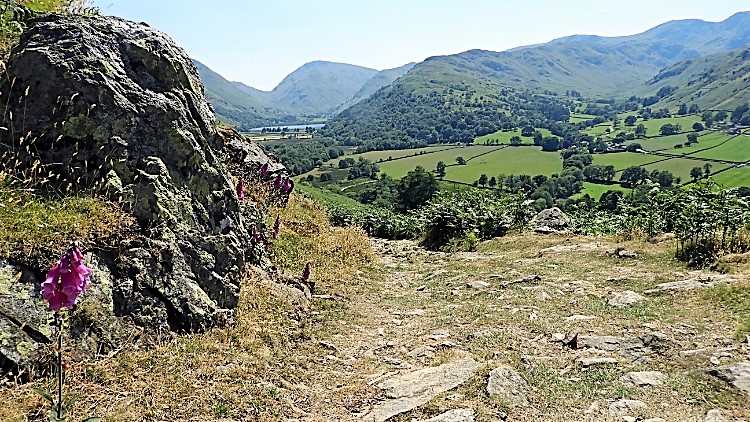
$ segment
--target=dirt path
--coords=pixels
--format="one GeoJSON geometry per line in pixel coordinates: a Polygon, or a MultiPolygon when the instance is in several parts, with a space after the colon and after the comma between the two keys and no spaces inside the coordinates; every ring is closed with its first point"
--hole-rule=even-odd
{"type": "Polygon", "coordinates": [[[670,244],[622,243],[609,239],[523,234],[484,243],[477,252],[450,254],[428,252],[408,241],[372,241],[380,261],[361,271],[355,284],[337,287],[335,296],[344,300],[322,298],[321,322],[327,324],[315,341],[328,352],[317,363],[311,403],[299,403],[301,420],[425,420],[452,410],[452,420],[657,420],[703,421],[709,410],[719,409],[726,421],[750,417],[747,392],[742,392],[744,366],[731,365],[750,361],[750,347],[737,330],[738,316],[718,300],[734,293],[733,286],[747,287],[742,267],[729,276],[689,271],[671,258],[670,244]],[[738,374],[734,387],[714,375],[738,374]],[[667,285],[662,292],[658,284],[685,280],[689,283],[667,285]],[[455,384],[435,384],[447,379],[455,384]]]}

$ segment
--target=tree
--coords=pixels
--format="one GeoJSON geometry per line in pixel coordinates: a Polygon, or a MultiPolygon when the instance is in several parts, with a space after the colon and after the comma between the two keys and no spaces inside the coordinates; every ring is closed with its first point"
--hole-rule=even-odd
{"type": "Polygon", "coordinates": [[[398,183],[397,190],[398,207],[403,210],[408,210],[416,208],[425,204],[439,189],[438,182],[433,175],[421,166],[417,166],[414,170],[407,173],[398,183]]]}
{"type": "Polygon", "coordinates": [[[641,149],[642,148],[641,144],[637,143],[632,143],[627,146],[626,149],[627,152],[636,152],[636,151],[641,149]]]}
{"type": "Polygon", "coordinates": [[[690,177],[694,180],[692,181],[696,181],[699,179],[703,176],[703,171],[701,167],[693,167],[690,172],[690,177]]]}
{"type": "Polygon", "coordinates": [[[625,125],[628,126],[634,126],[637,120],[636,116],[632,115],[628,115],[624,120],[625,125]]]}
{"type": "Polygon", "coordinates": [[[459,165],[466,165],[466,161],[462,156],[458,156],[456,159],[456,163],[459,165]]]}
{"type": "Polygon", "coordinates": [[[685,105],[684,103],[679,106],[679,109],[677,113],[679,115],[684,115],[688,113],[688,109],[686,103],[685,105]]]}
{"type": "Polygon", "coordinates": [[[492,176],[489,180],[488,185],[489,187],[493,187],[494,188],[497,184],[497,180],[495,176],[492,176]]]}
{"type": "Polygon", "coordinates": [[[332,175],[329,173],[322,173],[319,178],[320,182],[323,182],[332,180],[332,175]]]}
{"type": "Polygon", "coordinates": [[[510,138],[510,145],[515,146],[517,146],[521,145],[522,141],[521,137],[520,137],[516,135],[510,138]]]}
{"type": "Polygon", "coordinates": [[[698,137],[696,133],[689,133],[687,136],[688,143],[697,143],[698,141],[698,137]]]}
{"type": "Polygon", "coordinates": [[[647,171],[643,167],[637,166],[631,166],[623,171],[620,177],[620,181],[624,182],[632,187],[636,186],[647,179],[649,175],[647,171]]]}
{"type": "Polygon", "coordinates": [[[443,161],[439,161],[436,166],[436,172],[439,178],[440,177],[444,177],[446,174],[446,165],[443,161]]]}
{"type": "Polygon", "coordinates": [[[682,127],[678,124],[666,124],[661,126],[660,130],[660,134],[664,136],[666,136],[676,134],[680,132],[681,128],[682,127]]]}
{"type": "Polygon", "coordinates": [[[708,163],[705,163],[703,167],[705,176],[707,177],[710,175],[712,164],[707,162],[708,163]]]}
{"type": "Polygon", "coordinates": [[[728,115],[729,114],[725,111],[721,110],[717,112],[716,113],[714,117],[714,121],[721,122],[721,121],[725,121],[728,115]]]}
{"type": "Polygon", "coordinates": [[[639,124],[636,126],[635,133],[638,137],[646,136],[647,132],[647,128],[643,124],[639,124]]]}
{"type": "Polygon", "coordinates": [[[706,128],[699,122],[695,122],[692,127],[694,131],[702,131],[706,128]]]}
{"type": "Polygon", "coordinates": [[[534,127],[527,125],[528,126],[524,126],[521,131],[521,136],[528,137],[533,136],[534,132],[534,127]]]}
{"type": "Polygon", "coordinates": [[[487,174],[481,174],[478,180],[478,184],[482,186],[484,186],[486,185],[488,181],[488,177],[487,174]]]}

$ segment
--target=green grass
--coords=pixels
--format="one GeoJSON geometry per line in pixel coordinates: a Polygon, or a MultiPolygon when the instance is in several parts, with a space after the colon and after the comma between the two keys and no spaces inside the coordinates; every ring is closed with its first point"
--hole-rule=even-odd
{"type": "Polygon", "coordinates": [[[700,116],[694,115],[687,116],[657,119],[651,119],[644,121],[639,119],[632,128],[633,131],[638,124],[643,124],[647,130],[647,135],[652,136],[659,135],[659,131],[662,126],[666,124],[679,124],[681,127],[681,131],[692,131],[693,124],[697,122],[701,122],[700,116]]]}
{"type": "Polygon", "coordinates": [[[590,120],[594,119],[597,116],[587,114],[577,113],[571,113],[570,115],[569,122],[572,123],[576,123],[581,121],[590,120]]]}
{"type": "Polygon", "coordinates": [[[718,285],[705,292],[703,298],[719,304],[725,309],[736,315],[738,318],[737,338],[742,338],[743,334],[750,333],[750,285],[744,284],[734,284],[730,285],[718,285]]]}
{"type": "MultiPolygon", "coordinates": [[[[684,158],[674,158],[654,164],[644,166],[645,169],[650,172],[656,169],[663,171],[670,171],[673,175],[681,178],[682,182],[686,182],[690,180],[690,170],[695,167],[702,167],[706,162],[684,158]]],[[[711,163],[711,171],[714,172],[729,167],[729,165],[724,165],[717,163],[711,163]]]]}
{"type": "Polygon", "coordinates": [[[623,153],[597,154],[593,156],[593,164],[598,165],[613,165],[617,171],[620,171],[631,166],[640,166],[664,159],[661,157],[639,153],[622,152],[623,153]]]}
{"type": "Polygon", "coordinates": [[[744,166],[742,167],[735,167],[715,175],[710,176],[712,179],[721,185],[726,188],[732,188],[742,186],[750,186],[750,167],[744,166]]]}
{"type": "MultiPolygon", "coordinates": [[[[730,139],[731,136],[719,131],[715,132],[706,132],[698,138],[699,143],[692,145],[694,146],[679,148],[673,148],[664,150],[665,153],[678,154],[690,154],[709,148],[715,147],[730,139]]],[[[645,148],[647,142],[651,142],[648,140],[640,144],[645,148]]],[[[686,135],[676,135],[681,136],[686,140],[686,135]]]]}
{"type": "MultiPolygon", "coordinates": [[[[512,136],[519,136],[522,140],[522,144],[533,144],[533,137],[525,137],[521,136],[521,129],[516,129],[511,131],[498,131],[490,134],[475,138],[473,143],[478,145],[485,144],[490,140],[497,140],[498,143],[505,144],[509,144],[512,136]]],[[[545,137],[552,136],[551,132],[547,129],[539,128],[537,130],[545,137]]]]}
{"type": "Polygon", "coordinates": [[[603,136],[607,134],[606,131],[607,128],[611,128],[613,122],[609,121],[604,123],[599,124],[593,127],[587,128],[581,132],[593,136],[603,136]]]}
{"type": "Polygon", "coordinates": [[[655,151],[672,150],[669,152],[680,153],[685,151],[682,149],[676,149],[674,145],[687,143],[687,134],[677,134],[679,135],[660,136],[660,137],[640,139],[626,142],[626,144],[639,143],[645,151],[655,151]]]}
{"type": "Polygon", "coordinates": [[[750,137],[746,136],[738,136],[723,144],[715,148],[694,154],[692,156],[700,158],[707,158],[719,160],[742,161],[742,162],[750,160],[750,137]]]}
{"type": "Polygon", "coordinates": [[[391,161],[386,161],[378,164],[382,173],[394,178],[400,178],[406,175],[406,173],[413,170],[417,166],[421,166],[430,171],[435,170],[437,163],[442,160],[446,165],[456,164],[456,157],[462,157],[467,160],[475,156],[497,149],[499,147],[473,146],[468,146],[429,154],[425,154],[391,161]]]}
{"type": "Polygon", "coordinates": [[[602,194],[610,190],[616,190],[625,192],[629,189],[624,188],[618,184],[607,185],[601,184],[597,184],[588,182],[584,182],[584,189],[579,193],[573,196],[573,198],[578,198],[583,196],[586,194],[598,201],[602,194]]]}
{"type": "Polygon", "coordinates": [[[560,172],[562,168],[562,160],[560,154],[556,152],[541,152],[541,147],[507,147],[471,160],[465,166],[454,166],[448,167],[445,179],[471,183],[479,178],[481,174],[486,174],[490,177],[502,174],[507,175],[518,175],[522,174],[535,175],[549,175],[560,172]]]}
{"type": "Polygon", "coordinates": [[[434,153],[460,147],[453,145],[440,145],[438,146],[432,146],[423,148],[399,150],[373,151],[360,154],[348,155],[342,158],[351,157],[357,159],[360,157],[367,159],[375,163],[380,163],[380,161],[387,161],[389,158],[394,159],[400,159],[406,157],[416,156],[424,154],[434,153]]]}

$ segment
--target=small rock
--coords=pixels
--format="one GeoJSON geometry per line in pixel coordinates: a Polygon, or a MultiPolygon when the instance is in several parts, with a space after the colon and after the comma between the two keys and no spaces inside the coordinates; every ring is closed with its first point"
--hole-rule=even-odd
{"type": "Polygon", "coordinates": [[[435,348],[426,344],[425,346],[421,346],[416,348],[408,353],[409,356],[413,358],[425,357],[429,357],[433,356],[435,352],[435,348]]]}
{"type": "Polygon", "coordinates": [[[489,373],[489,378],[487,386],[487,393],[491,395],[495,395],[499,396],[513,406],[524,405],[528,403],[526,396],[529,386],[526,380],[513,370],[507,367],[500,367],[493,370],[489,373]]]}
{"type": "Polygon", "coordinates": [[[750,361],[740,362],[730,365],[714,368],[709,370],[709,374],[723,380],[747,394],[750,394],[750,361]]]}
{"type": "Polygon", "coordinates": [[[467,283],[467,287],[477,289],[482,289],[487,288],[491,286],[490,283],[488,283],[484,281],[474,281],[467,283]]]}
{"type": "Polygon", "coordinates": [[[585,414],[590,414],[595,413],[599,411],[599,402],[597,401],[593,401],[595,402],[592,402],[585,412],[585,414]]]}
{"type": "Polygon", "coordinates": [[[537,283],[541,281],[542,280],[541,276],[537,275],[531,275],[529,276],[524,277],[517,279],[516,279],[501,283],[501,287],[506,287],[510,285],[516,284],[527,283],[537,283]]]}
{"type": "Polygon", "coordinates": [[[429,335],[429,338],[433,340],[441,340],[450,337],[450,333],[448,331],[442,330],[437,330],[439,331],[435,331],[429,335]]]}
{"type": "Polygon", "coordinates": [[[705,417],[703,422],[725,422],[726,420],[719,409],[713,409],[708,411],[705,417]]]}
{"type": "Polygon", "coordinates": [[[644,402],[639,400],[621,399],[611,404],[609,408],[609,412],[610,416],[615,417],[620,417],[628,415],[633,410],[645,409],[647,406],[644,402]]]}
{"type": "Polygon", "coordinates": [[[714,365],[721,365],[721,363],[720,359],[716,356],[712,356],[709,358],[709,362],[714,365]]]}
{"type": "Polygon", "coordinates": [[[554,342],[562,342],[565,338],[565,334],[559,333],[553,333],[551,337],[551,340],[554,342]]]}
{"type": "Polygon", "coordinates": [[[545,292],[544,291],[540,291],[535,297],[535,300],[541,302],[547,301],[547,300],[551,299],[551,296],[545,292]]]}
{"type": "Polygon", "coordinates": [[[475,422],[475,411],[472,409],[465,408],[467,409],[454,409],[429,419],[420,421],[421,422],[475,422]]]}
{"type": "Polygon", "coordinates": [[[325,341],[320,341],[319,344],[323,347],[327,349],[335,351],[338,350],[336,346],[329,342],[325,341]]]}
{"type": "Polygon", "coordinates": [[[666,375],[661,372],[657,371],[643,371],[639,372],[630,372],[624,375],[620,379],[621,381],[628,384],[632,384],[636,386],[653,386],[662,385],[666,379],[666,375]]]}
{"type": "Polygon", "coordinates": [[[577,359],[576,358],[576,362],[580,364],[582,367],[587,368],[593,366],[606,365],[613,364],[617,364],[619,363],[617,359],[608,357],[582,357],[577,359]]]}
{"type": "Polygon", "coordinates": [[[570,316],[565,318],[564,320],[568,322],[588,321],[596,319],[596,317],[595,316],[581,315],[572,315],[570,316]]]}
{"type": "Polygon", "coordinates": [[[557,206],[540,211],[532,220],[531,224],[535,230],[558,232],[559,231],[563,231],[570,225],[570,220],[557,206]]]}
{"type": "Polygon", "coordinates": [[[400,368],[407,369],[412,367],[412,365],[400,359],[388,357],[384,357],[386,358],[383,358],[384,362],[391,365],[396,366],[400,368]]]}
{"type": "Polygon", "coordinates": [[[379,335],[381,336],[385,336],[385,332],[384,328],[378,328],[378,330],[377,330],[379,335]]]}
{"type": "Polygon", "coordinates": [[[638,420],[638,418],[631,416],[622,416],[622,421],[625,422],[637,422],[638,420]]]}
{"type": "Polygon", "coordinates": [[[617,256],[621,258],[636,258],[637,256],[636,252],[629,250],[623,249],[619,249],[616,253],[617,256]]]}
{"type": "Polygon", "coordinates": [[[576,296],[586,296],[585,288],[579,287],[573,290],[572,294],[576,296]]]}
{"type": "Polygon", "coordinates": [[[409,312],[408,311],[408,315],[413,316],[421,316],[425,314],[425,311],[421,309],[416,309],[409,312]]]}
{"type": "Polygon", "coordinates": [[[660,418],[656,417],[658,418],[650,418],[643,421],[644,422],[667,422],[664,419],[660,418]]]}
{"type": "Polygon", "coordinates": [[[685,350],[678,352],[678,354],[681,358],[685,358],[694,356],[708,353],[709,349],[705,348],[701,348],[699,349],[685,350]]]}
{"type": "Polygon", "coordinates": [[[426,285],[421,285],[416,288],[416,291],[424,291],[426,289],[426,285]]]}
{"type": "Polygon", "coordinates": [[[639,302],[645,300],[645,298],[639,294],[633,291],[627,290],[620,293],[615,293],[612,298],[609,299],[608,304],[614,307],[624,308],[639,302]]]}

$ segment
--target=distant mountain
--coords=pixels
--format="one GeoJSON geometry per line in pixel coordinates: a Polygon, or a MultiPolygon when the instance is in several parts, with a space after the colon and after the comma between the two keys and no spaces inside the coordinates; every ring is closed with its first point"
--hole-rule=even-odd
{"type": "Polygon", "coordinates": [[[337,107],[339,112],[340,111],[369,97],[382,88],[391,84],[397,79],[405,74],[414,67],[417,63],[410,63],[397,68],[383,70],[379,72],[365,83],[351,98],[337,107]]]}
{"type": "MultiPolygon", "coordinates": [[[[561,95],[574,91],[590,97],[625,97],[642,90],[643,84],[662,69],[678,62],[733,49],[750,42],[750,12],[741,12],[719,23],[690,20],[667,22],[641,34],[624,37],[575,36],[558,39],[546,44],[500,52],[473,50],[453,55],[432,57],[414,66],[408,73],[374,95],[344,111],[329,123],[329,128],[350,139],[356,133],[372,136],[376,131],[363,128],[391,128],[390,137],[405,136],[412,139],[420,139],[419,132],[412,129],[431,130],[412,119],[448,112],[458,115],[464,112],[466,106],[479,103],[491,103],[498,107],[507,107],[510,113],[518,106],[517,97],[500,94],[509,90],[533,90],[540,94],[561,95]],[[410,114],[410,121],[403,122],[394,110],[401,110],[410,114]],[[440,105],[453,102],[456,106],[448,109],[440,105]],[[413,109],[418,105],[420,109],[418,113],[413,109]],[[423,103],[414,103],[420,98],[423,103]]],[[[481,128],[473,127],[481,133],[481,128]]]]}
{"type": "Polygon", "coordinates": [[[651,92],[656,92],[660,87],[669,86],[678,88],[654,107],[672,107],[682,104],[690,104],[695,103],[703,109],[731,109],[750,101],[750,43],[743,47],[726,53],[719,53],[695,59],[679,62],[664,69],[646,83],[651,92]]]}
{"type": "Polygon", "coordinates": [[[302,66],[290,74],[277,86],[270,92],[261,97],[266,105],[275,108],[291,113],[297,114],[318,115],[332,112],[339,105],[351,98],[365,83],[376,75],[378,71],[373,69],[347,64],[322,61],[315,61],[302,66]]]}
{"type": "Polygon", "coordinates": [[[192,60],[198,71],[204,84],[206,97],[213,106],[219,120],[234,126],[241,130],[245,130],[262,126],[283,123],[290,123],[296,121],[295,117],[291,116],[284,112],[267,107],[251,96],[239,89],[232,83],[197,60],[192,60]]]}

